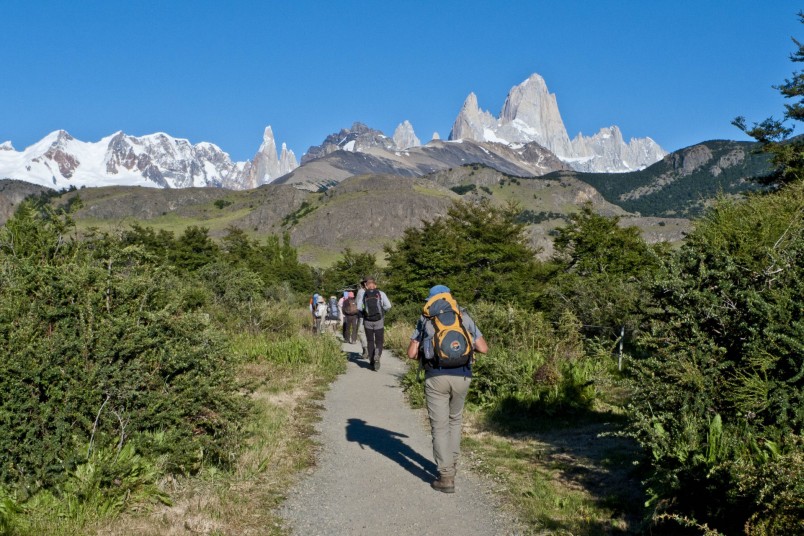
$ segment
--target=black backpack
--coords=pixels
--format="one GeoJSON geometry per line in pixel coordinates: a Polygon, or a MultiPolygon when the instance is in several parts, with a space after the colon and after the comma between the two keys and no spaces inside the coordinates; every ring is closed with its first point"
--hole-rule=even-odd
{"type": "Polygon", "coordinates": [[[382,297],[380,291],[376,289],[365,290],[363,301],[364,307],[364,318],[368,321],[378,321],[383,318],[382,297]]]}

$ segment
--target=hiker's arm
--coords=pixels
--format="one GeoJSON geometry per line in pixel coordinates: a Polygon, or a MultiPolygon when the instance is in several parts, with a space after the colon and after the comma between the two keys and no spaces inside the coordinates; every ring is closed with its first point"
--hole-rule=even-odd
{"type": "Polygon", "coordinates": [[[488,347],[484,337],[481,336],[475,340],[474,345],[474,351],[484,354],[488,352],[488,347]]]}
{"type": "Polygon", "coordinates": [[[418,352],[420,341],[415,339],[411,339],[407,351],[407,356],[411,359],[416,359],[418,356],[418,352]]]}

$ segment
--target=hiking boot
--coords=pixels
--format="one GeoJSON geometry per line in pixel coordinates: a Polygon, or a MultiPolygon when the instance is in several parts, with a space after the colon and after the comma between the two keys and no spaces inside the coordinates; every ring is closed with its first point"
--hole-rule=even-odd
{"type": "Polygon", "coordinates": [[[378,371],[380,368],[380,361],[379,359],[375,359],[373,362],[373,369],[374,371],[378,371]]]}
{"type": "Polygon", "coordinates": [[[454,476],[444,476],[442,475],[436,480],[431,483],[431,487],[435,490],[445,493],[455,493],[454,480],[454,476]]]}
{"type": "Polygon", "coordinates": [[[364,348],[362,352],[361,358],[365,360],[366,359],[368,358],[368,353],[367,349],[364,348]]]}

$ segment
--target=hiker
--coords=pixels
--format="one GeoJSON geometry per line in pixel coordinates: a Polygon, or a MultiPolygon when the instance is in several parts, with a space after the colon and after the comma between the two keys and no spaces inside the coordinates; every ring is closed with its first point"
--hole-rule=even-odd
{"type": "Polygon", "coordinates": [[[318,295],[317,298],[317,303],[315,309],[315,329],[316,333],[321,334],[323,333],[324,323],[326,316],[327,312],[327,308],[326,303],[323,296],[318,295]]]}
{"type": "Polygon", "coordinates": [[[348,291],[346,298],[343,303],[342,309],[344,322],[343,325],[343,335],[344,341],[350,344],[354,344],[357,339],[357,335],[359,319],[359,313],[356,300],[352,291],[348,291]]]}
{"type": "Polygon", "coordinates": [[[449,288],[443,285],[436,285],[430,289],[428,298],[411,338],[407,351],[408,358],[420,360],[425,373],[425,395],[433,442],[433,454],[440,476],[430,484],[433,489],[446,493],[454,493],[454,485],[461,438],[462,412],[472,376],[471,366],[475,352],[485,353],[489,350],[483,335],[467,312],[456,304],[449,288]]]}
{"type": "Polygon", "coordinates": [[[345,317],[343,311],[343,305],[344,301],[348,298],[348,291],[346,290],[342,292],[342,295],[339,299],[337,305],[341,321],[340,324],[340,331],[342,334],[345,321],[345,317]]]}
{"type": "Polygon", "coordinates": [[[315,334],[317,331],[317,324],[316,320],[317,314],[317,308],[319,293],[314,293],[311,298],[309,304],[309,310],[311,314],[312,322],[312,329],[315,334]]]}
{"type": "MultiPolygon", "coordinates": [[[[360,342],[362,352],[361,359],[368,359],[368,346],[362,314],[358,314],[358,321],[357,336],[360,342]]],[[[358,298],[362,298],[362,293],[365,293],[366,283],[366,277],[363,277],[360,282],[360,288],[355,299],[357,304],[358,298]]]]}
{"type": "Polygon", "coordinates": [[[367,276],[361,283],[365,283],[365,288],[359,291],[356,301],[363,321],[367,342],[367,352],[370,365],[374,371],[379,371],[384,341],[384,324],[383,320],[386,312],[391,308],[391,304],[386,294],[378,289],[374,277],[367,276]]]}
{"type": "Polygon", "coordinates": [[[336,328],[340,327],[341,321],[340,311],[338,305],[337,298],[333,295],[331,295],[327,303],[327,309],[325,319],[325,324],[327,331],[331,331],[333,335],[339,330],[336,328]]]}

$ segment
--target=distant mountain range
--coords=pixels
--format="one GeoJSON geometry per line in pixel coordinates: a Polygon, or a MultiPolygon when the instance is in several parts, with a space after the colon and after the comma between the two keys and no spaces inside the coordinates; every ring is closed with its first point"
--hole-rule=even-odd
{"type": "MultiPolygon", "coordinates": [[[[381,253],[383,245],[392,243],[403,235],[404,230],[443,215],[456,199],[486,199],[502,207],[514,200],[519,206],[521,222],[526,223],[532,245],[545,257],[552,253],[551,231],[568,221],[568,216],[589,201],[597,213],[622,217],[622,225],[638,225],[647,241],[679,242],[690,228],[690,218],[699,215],[718,195],[737,195],[761,187],[750,178],[767,175],[771,168],[766,154],[756,152],[757,144],[725,141],[706,142],[670,154],[644,170],[617,174],[592,174],[573,171],[536,143],[528,144],[531,150],[544,151],[545,162],[562,169],[537,176],[513,167],[505,172],[489,165],[459,162],[484,153],[484,145],[469,141],[461,143],[438,142],[406,151],[420,164],[419,173],[386,173],[368,169],[379,161],[359,152],[335,151],[311,161],[275,183],[240,191],[221,188],[183,188],[163,189],[115,186],[81,189],[59,194],[45,187],[19,181],[0,180],[0,224],[6,221],[25,197],[45,193],[55,207],[68,206],[77,195],[82,200],[73,216],[80,229],[99,228],[113,232],[134,223],[179,232],[192,225],[206,227],[212,237],[221,237],[233,226],[260,240],[267,234],[289,234],[302,260],[321,266],[329,265],[347,247],[357,252],[381,253]],[[344,177],[316,191],[293,184],[295,174],[327,166],[330,172],[340,171],[344,177]],[[440,161],[455,158],[455,165],[421,174],[440,151],[440,161]]],[[[398,162],[388,160],[387,166],[398,166],[398,162]]]]}
{"type": "Polygon", "coordinates": [[[524,176],[537,176],[554,171],[565,170],[610,173],[643,169],[664,157],[666,152],[649,138],[633,139],[626,143],[618,127],[607,127],[590,137],[579,135],[570,141],[560,115],[554,94],[550,94],[542,77],[536,74],[512,88],[498,118],[479,109],[474,93],[468,96],[454,123],[448,140],[434,139],[423,146],[408,121],[401,122],[391,137],[359,123],[328,136],[321,145],[310,147],[299,165],[293,152],[284,143],[278,151],[271,126],[266,128],[261,146],[251,161],[234,163],[226,152],[210,142],[196,144],[161,133],[137,137],[118,132],[96,142],[82,142],[65,131],[57,131],[19,152],[8,142],[0,144],[0,177],[24,181],[56,189],[87,186],[134,185],[164,188],[217,187],[235,190],[250,189],[273,182],[291,184],[298,188],[316,190],[329,187],[347,177],[366,172],[419,176],[463,164],[481,164],[503,172],[524,176]]]}

